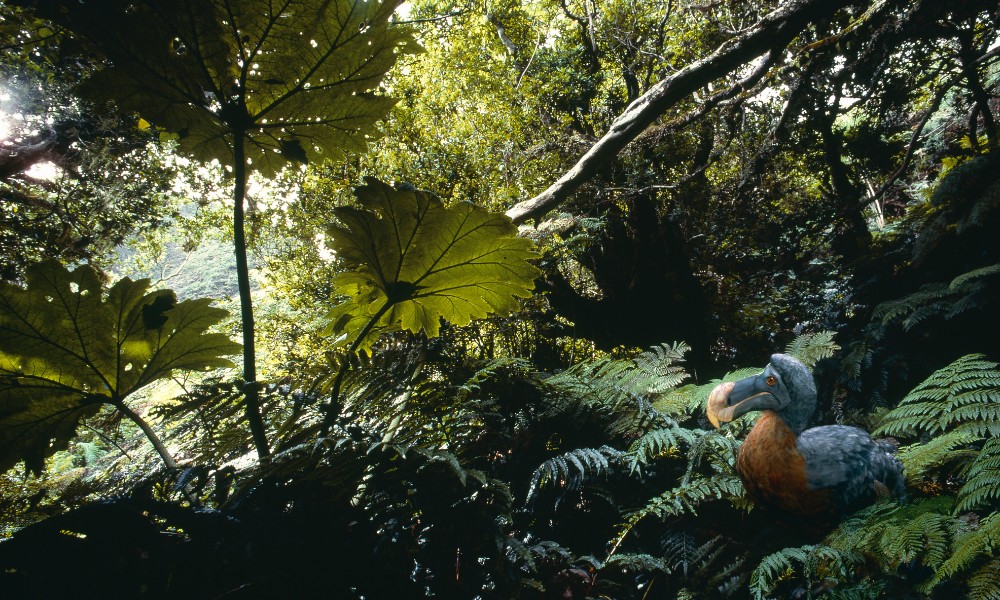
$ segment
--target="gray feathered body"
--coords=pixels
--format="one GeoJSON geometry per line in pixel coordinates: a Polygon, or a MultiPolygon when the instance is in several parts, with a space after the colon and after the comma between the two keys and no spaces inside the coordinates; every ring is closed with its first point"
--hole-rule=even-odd
{"type": "Polygon", "coordinates": [[[876,442],[861,428],[838,425],[829,425],[804,430],[797,438],[797,448],[805,460],[808,484],[811,489],[830,489],[837,512],[843,514],[873,503],[882,489],[900,499],[906,494],[902,463],[894,456],[892,445],[886,442],[876,442]]]}

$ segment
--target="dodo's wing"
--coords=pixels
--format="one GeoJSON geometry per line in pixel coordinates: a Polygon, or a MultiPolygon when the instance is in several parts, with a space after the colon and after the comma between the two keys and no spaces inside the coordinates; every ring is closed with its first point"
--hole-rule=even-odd
{"type": "Polygon", "coordinates": [[[833,425],[807,429],[798,437],[797,446],[806,462],[808,488],[818,490],[829,489],[840,508],[849,508],[857,502],[872,498],[875,493],[876,474],[873,470],[872,459],[875,443],[865,431],[855,427],[833,425]]]}

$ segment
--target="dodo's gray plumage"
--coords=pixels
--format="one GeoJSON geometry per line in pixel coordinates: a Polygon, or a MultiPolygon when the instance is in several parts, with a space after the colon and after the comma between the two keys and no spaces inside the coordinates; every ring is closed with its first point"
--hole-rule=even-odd
{"type": "Polygon", "coordinates": [[[874,502],[879,495],[886,494],[902,497],[905,492],[902,464],[894,455],[894,446],[887,441],[876,442],[861,428],[837,425],[806,428],[816,408],[816,388],[810,371],[798,359],[782,354],[775,354],[762,373],[733,383],[722,384],[713,391],[708,404],[708,418],[717,426],[754,410],[764,412],[740,449],[737,465],[749,493],[760,502],[795,514],[837,517],[874,502]]]}

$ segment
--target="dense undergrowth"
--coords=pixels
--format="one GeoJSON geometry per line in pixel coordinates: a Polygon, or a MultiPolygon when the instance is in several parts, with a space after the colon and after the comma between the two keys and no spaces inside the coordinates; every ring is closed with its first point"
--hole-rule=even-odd
{"type": "MultiPolygon", "coordinates": [[[[266,395],[277,449],[271,461],[240,468],[238,458],[250,449],[245,435],[232,436],[220,424],[239,419],[239,395],[224,381],[202,384],[161,412],[172,443],[189,465],[169,471],[154,467],[138,480],[114,481],[122,466],[119,452],[94,451],[100,442],[79,442],[61,461],[95,462],[46,480],[59,491],[38,490],[28,511],[9,500],[6,509],[30,521],[90,497],[83,506],[28,526],[0,546],[4,587],[28,596],[119,594],[138,597],[278,596],[503,598],[568,597],[643,598],[790,597],[829,594],[833,597],[988,597],[998,591],[993,550],[998,535],[996,426],[1000,379],[998,364],[970,355],[932,374],[894,409],[879,416],[879,431],[899,438],[911,496],[904,502],[887,501],[855,514],[839,526],[803,523],[751,507],[735,469],[735,454],[748,424],[735,424],[718,433],[704,428],[703,402],[716,382],[689,383],[683,369],[684,344],[659,346],[629,358],[591,358],[558,373],[538,372],[526,359],[456,360],[464,352],[448,334],[431,342],[407,334],[366,362],[344,384],[345,412],[325,439],[315,437],[323,416],[312,399],[328,391],[331,377],[317,379],[308,390],[276,387],[266,395]],[[50,561],[58,561],[65,576],[54,579],[46,574],[50,561]]],[[[838,349],[829,335],[801,337],[788,349],[812,364],[838,349]]],[[[728,374],[730,380],[755,369],[728,374]]]]}
{"type": "Polygon", "coordinates": [[[535,599],[1000,598],[1000,319],[994,318],[1000,282],[999,8],[995,3],[562,1],[468,3],[384,1],[41,2],[0,0],[1,63],[35,105],[20,108],[20,130],[0,140],[0,469],[0,595],[4,598],[359,598],[535,599]],[[736,457],[752,418],[711,429],[703,411],[712,387],[759,372],[772,352],[784,350],[814,370],[819,396],[813,424],[855,424],[899,447],[908,496],[884,500],[835,522],[807,521],[753,504],[736,469],[736,457]],[[704,80],[666,105],[603,164],[588,169],[555,212],[530,218],[514,210],[635,119],[616,119],[684,72],[704,80]],[[64,177],[46,183],[25,174],[40,155],[60,162],[64,177]],[[235,245],[236,269],[222,265],[219,239],[235,245]],[[215,300],[196,297],[224,288],[235,297],[215,300]],[[147,236],[113,253],[130,232],[147,236]]]}

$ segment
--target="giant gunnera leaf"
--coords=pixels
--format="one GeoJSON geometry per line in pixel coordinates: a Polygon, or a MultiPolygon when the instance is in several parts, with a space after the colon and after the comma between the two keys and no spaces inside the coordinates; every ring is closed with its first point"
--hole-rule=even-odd
{"type": "Polygon", "coordinates": [[[81,419],[95,413],[104,404],[124,406],[124,401],[137,390],[178,370],[203,370],[234,365],[223,356],[239,352],[240,346],[223,334],[204,332],[228,314],[205,299],[177,302],[171,290],[149,291],[149,281],[124,279],[104,291],[96,270],[85,266],[71,271],[51,260],[29,269],[26,287],[0,283],[0,471],[9,469],[21,459],[34,472],[40,471],[47,456],[65,447],[74,434],[81,419]]]}
{"type": "Polygon", "coordinates": [[[334,278],[335,291],[349,299],[332,311],[329,333],[357,342],[359,347],[369,347],[378,333],[400,329],[437,336],[441,319],[457,325],[465,325],[475,318],[509,314],[519,308],[518,299],[528,297],[540,271],[528,261],[537,258],[530,241],[516,236],[517,230],[508,217],[463,202],[446,208],[433,193],[411,189],[397,189],[370,177],[355,193],[362,208],[342,207],[334,210],[340,225],[329,227],[329,243],[339,258],[354,269],[334,278]]]}
{"type": "Polygon", "coordinates": [[[397,101],[378,93],[383,78],[402,53],[418,51],[409,28],[389,23],[401,0],[161,0],[156,2],[127,0],[88,0],[57,3],[36,3],[39,14],[91,39],[108,57],[108,64],[88,78],[83,92],[96,100],[117,102],[123,109],[133,110],[154,125],[175,134],[180,150],[202,160],[217,159],[230,166],[243,157],[233,157],[233,136],[246,136],[245,152],[254,169],[269,174],[289,161],[312,162],[342,156],[345,151],[361,152],[378,133],[375,125],[397,101]]]}

